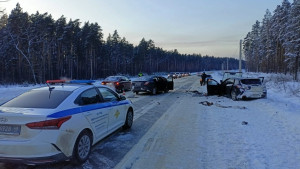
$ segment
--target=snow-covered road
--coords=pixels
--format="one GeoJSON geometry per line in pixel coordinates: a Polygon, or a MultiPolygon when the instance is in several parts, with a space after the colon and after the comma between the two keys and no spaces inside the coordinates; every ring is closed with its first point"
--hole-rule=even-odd
{"type": "MultiPolygon", "coordinates": [[[[181,100],[175,103],[168,110],[153,126],[138,143],[123,159],[115,168],[122,169],[128,168],[137,169],[227,169],[284,169],[282,168],[296,169],[300,169],[300,101],[293,101],[293,103],[285,103],[289,98],[282,97],[278,99],[278,93],[269,92],[268,98],[248,101],[233,101],[229,98],[213,96],[208,97],[200,95],[182,94],[181,100]],[[202,104],[200,103],[212,103],[212,105],[202,104]]],[[[205,87],[200,87],[196,77],[192,77],[188,80],[196,80],[190,91],[195,89],[201,92],[205,92],[205,87]]]]}

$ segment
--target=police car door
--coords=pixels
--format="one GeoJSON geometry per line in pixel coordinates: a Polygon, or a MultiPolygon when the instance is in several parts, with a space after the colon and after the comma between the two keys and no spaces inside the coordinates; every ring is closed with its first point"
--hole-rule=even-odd
{"type": "Polygon", "coordinates": [[[125,120],[127,111],[126,110],[126,106],[122,104],[119,104],[120,101],[119,96],[118,94],[110,89],[102,87],[99,87],[99,90],[105,102],[106,103],[110,105],[110,107],[108,110],[108,132],[114,131],[115,130],[123,125],[125,120]]]}
{"type": "Polygon", "coordinates": [[[106,108],[105,107],[105,103],[100,103],[101,99],[99,94],[96,89],[97,88],[91,88],[81,93],[79,97],[75,101],[78,105],[82,106],[81,110],[89,122],[92,128],[93,132],[95,136],[95,140],[98,140],[106,136],[107,132],[108,120],[108,112],[106,108]]]}

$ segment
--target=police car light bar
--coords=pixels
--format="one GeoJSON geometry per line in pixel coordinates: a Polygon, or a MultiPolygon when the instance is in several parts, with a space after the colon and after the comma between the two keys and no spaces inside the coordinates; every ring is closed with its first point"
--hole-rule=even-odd
{"type": "Polygon", "coordinates": [[[63,80],[47,80],[46,83],[54,84],[55,83],[65,83],[67,81],[63,80]]]}

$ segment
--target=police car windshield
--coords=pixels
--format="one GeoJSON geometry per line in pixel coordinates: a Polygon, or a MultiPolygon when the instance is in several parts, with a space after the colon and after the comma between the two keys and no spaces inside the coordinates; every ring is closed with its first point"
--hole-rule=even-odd
{"type": "Polygon", "coordinates": [[[9,101],[2,105],[0,106],[3,107],[8,107],[27,108],[38,108],[53,109],[59,106],[72,92],[70,91],[64,91],[52,90],[51,93],[47,90],[32,90],[30,91],[25,93],[9,101]]]}

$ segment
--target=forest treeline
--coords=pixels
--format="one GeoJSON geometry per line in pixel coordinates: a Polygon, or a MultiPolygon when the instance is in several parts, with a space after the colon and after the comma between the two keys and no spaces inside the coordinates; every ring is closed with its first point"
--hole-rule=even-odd
{"type": "Polygon", "coordinates": [[[22,10],[18,3],[9,15],[5,14],[1,15],[0,24],[0,83],[4,84],[11,83],[21,83],[25,82],[34,83],[43,83],[48,79],[58,79],[64,77],[72,79],[96,79],[105,77],[111,75],[119,74],[136,75],[140,72],[148,73],[159,72],[170,72],[174,71],[187,72],[194,72],[206,70],[220,70],[223,63],[229,61],[229,69],[238,69],[238,60],[231,58],[222,58],[210,56],[201,56],[201,54],[180,54],[176,49],[169,51],[164,50],[160,47],[156,47],[154,41],[142,39],[137,46],[128,42],[125,37],[121,37],[116,30],[104,40],[101,26],[96,23],[85,22],[82,26],[78,19],[69,21],[63,16],[56,20],[52,18],[51,14],[46,13],[42,14],[38,12],[30,15],[22,10]]]}
{"type": "Polygon", "coordinates": [[[290,73],[294,76],[294,80],[298,80],[299,65],[300,47],[300,0],[295,0],[292,4],[287,0],[283,0],[282,4],[277,6],[272,15],[268,9],[261,22],[257,21],[252,27],[252,30],[247,35],[244,39],[243,46],[246,62],[246,66],[249,71],[257,72],[278,73],[283,73],[285,74],[290,73]]]}

